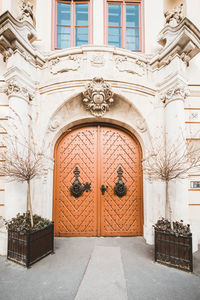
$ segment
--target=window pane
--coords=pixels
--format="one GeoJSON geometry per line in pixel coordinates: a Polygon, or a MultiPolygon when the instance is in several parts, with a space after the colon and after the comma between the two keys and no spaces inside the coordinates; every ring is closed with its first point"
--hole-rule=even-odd
{"type": "Polygon", "coordinates": [[[139,29],[127,28],[126,31],[126,48],[130,50],[140,50],[139,35],[139,29]]]}
{"type": "Polygon", "coordinates": [[[88,44],[88,27],[76,27],[76,46],[80,46],[83,45],[88,44]]]}
{"type": "Polygon", "coordinates": [[[112,4],[108,4],[108,26],[121,26],[121,5],[112,4]]]}
{"type": "Polygon", "coordinates": [[[129,27],[139,27],[139,5],[126,5],[126,26],[129,27]]]}
{"type": "Polygon", "coordinates": [[[76,26],[87,26],[88,24],[88,4],[86,3],[84,4],[76,4],[76,26]]]}
{"type": "Polygon", "coordinates": [[[121,28],[108,28],[108,44],[111,45],[115,46],[120,48],[121,46],[121,28]]]}
{"type": "Polygon", "coordinates": [[[60,3],[58,1],[57,6],[57,24],[60,25],[70,25],[70,4],[60,3]]]}
{"type": "Polygon", "coordinates": [[[58,25],[57,30],[57,48],[61,48],[61,49],[65,48],[69,48],[70,46],[70,27],[59,27],[58,25]]]}

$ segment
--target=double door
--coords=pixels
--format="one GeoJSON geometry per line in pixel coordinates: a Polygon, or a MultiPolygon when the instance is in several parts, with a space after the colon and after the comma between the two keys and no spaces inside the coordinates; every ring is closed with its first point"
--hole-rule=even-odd
{"type": "Polygon", "coordinates": [[[54,192],[54,208],[55,236],[131,236],[142,235],[142,185],[141,162],[141,154],[139,142],[127,133],[117,128],[101,125],[88,126],[77,128],[69,132],[61,137],[56,144],[55,153],[54,192]]]}

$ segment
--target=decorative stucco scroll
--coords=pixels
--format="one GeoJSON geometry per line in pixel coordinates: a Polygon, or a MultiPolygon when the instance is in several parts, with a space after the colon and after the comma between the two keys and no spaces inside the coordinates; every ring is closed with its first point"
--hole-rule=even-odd
{"type": "Polygon", "coordinates": [[[125,56],[117,56],[115,59],[115,64],[117,69],[121,72],[127,72],[132,74],[136,74],[140,76],[143,76],[145,71],[145,64],[140,61],[141,60],[135,59],[129,59],[125,56]]]}
{"type": "Polygon", "coordinates": [[[188,89],[187,86],[178,86],[174,88],[172,88],[168,90],[164,93],[162,94],[161,99],[163,102],[163,103],[167,104],[173,101],[178,100],[183,100],[190,94],[188,89]]]}
{"type": "Polygon", "coordinates": [[[51,131],[55,131],[60,125],[60,120],[56,119],[54,119],[50,122],[49,126],[49,130],[51,131]]]}
{"type": "Polygon", "coordinates": [[[33,99],[33,95],[30,93],[29,93],[28,89],[20,85],[20,84],[13,80],[13,81],[8,82],[8,85],[6,89],[5,88],[5,93],[9,96],[17,96],[29,101],[32,101],[33,99]]]}
{"type": "Polygon", "coordinates": [[[83,94],[83,102],[88,110],[90,110],[90,111],[94,116],[101,117],[105,114],[105,112],[109,110],[110,106],[114,101],[113,97],[113,93],[109,84],[104,81],[103,78],[96,78],[96,77],[88,84],[87,84],[85,92],[83,94]]]}
{"type": "Polygon", "coordinates": [[[72,55],[70,55],[65,59],[56,58],[52,60],[51,61],[50,65],[51,63],[50,70],[51,68],[51,73],[55,75],[59,73],[62,73],[71,71],[75,71],[79,69],[80,67],[80,63],[81,59],[80,56],[72,55]]]}
{"type": "Polygon", "coordinates": [[[173,27],[177,25],[182,21],[183,17],[183,3],[182,3],[171,11],[166,11],[164,14],[166,21],[166,23],[173,27]]]}

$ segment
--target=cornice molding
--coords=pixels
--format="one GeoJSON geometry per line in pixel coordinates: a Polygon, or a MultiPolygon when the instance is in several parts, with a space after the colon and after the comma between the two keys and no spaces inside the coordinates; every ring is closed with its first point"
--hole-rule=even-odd
{"type": "Polygon", "coordinates": [[[166,65],[177,55],[185,62],[188,67],[189,61],[200,52],[200,31],[189,19],[185,17],[177,26],[171,26],[167,23],[161,32],[160,31],[158,42],[162,47],[158,53],[151,59],[150,64],[153,68],[157,68],[166,65]]]}
{"type": "Polygon", "coordinates": [[[0,16],[0,52],[3,56],[5,62],[17,49],[21,52],[23,56],[28,57],[28,55],[35,65],[43,66],[45,62],[43,56],[34,48],[32,44],[37,38],[37,34],[33,25],[29,22],[25,20],[23,21],[19,21],[12,16],[7,10],[5,13],[0,16]]]}

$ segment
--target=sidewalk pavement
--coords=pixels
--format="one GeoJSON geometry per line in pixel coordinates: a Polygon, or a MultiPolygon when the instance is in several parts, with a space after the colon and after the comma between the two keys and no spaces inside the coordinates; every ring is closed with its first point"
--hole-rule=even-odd
{"type": "Polygon", "coordinates": [[[93,238],[55,238],[55,254],[47,256],[35,264],[29,270],[8,260],[4,257],[0,257],[0,300],[75,300],[116,300],[120,299],[139,300],[200,300],[200,250],[194,254],[194,272],[193,274],[164,266],[153,262],[153,246],[147,245],[142,237],[100,238],[95,237],[93,238]],[[105,276],[101,276],[100,270],[104,272],[105,276]],[[109,298],[106,297],[106,290],[109,298]]]}

